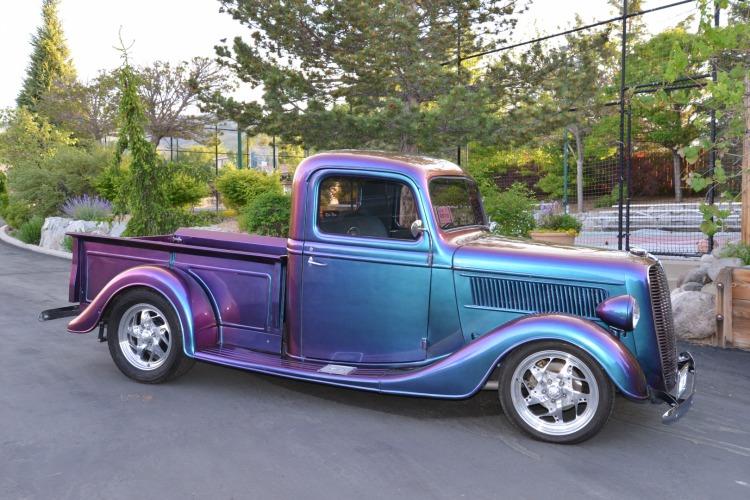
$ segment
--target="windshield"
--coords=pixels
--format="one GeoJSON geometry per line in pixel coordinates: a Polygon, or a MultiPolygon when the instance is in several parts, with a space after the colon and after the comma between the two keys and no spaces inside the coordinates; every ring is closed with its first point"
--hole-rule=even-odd
{"type": "Polygon", "coordinates": [[[478,189],[474,181],[465,177],[441,177],[431,180],[429,186],[430,196],[437,222],[440,228],[444,230],[470,226],[480,226],[486,223],[478,189]]]}

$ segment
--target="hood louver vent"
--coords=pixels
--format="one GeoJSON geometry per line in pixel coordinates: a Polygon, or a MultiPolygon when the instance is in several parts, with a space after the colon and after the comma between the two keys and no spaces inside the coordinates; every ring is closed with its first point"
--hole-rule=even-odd
{"type": "Polygon", "coordinates": [[[470,277],[472,306],[493,309],[513,311],[528,313],[564,313],[589,318],[596,319],[596,306],[607,298],[607,292],[600,288],[587,287],[506,279],[478,277],[470,277]]]}

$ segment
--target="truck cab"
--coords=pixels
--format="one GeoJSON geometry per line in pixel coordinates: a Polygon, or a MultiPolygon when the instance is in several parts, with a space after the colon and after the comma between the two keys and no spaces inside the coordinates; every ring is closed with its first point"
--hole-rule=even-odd
{"type": "Polygon", "coordinates": [[[107,339],[114,362],[125,374],[141,382],[161,382],[182,374],[195,359],[269,374],[377,392],[452,399],[468,398],[483,388],[496,390],[510,422],[535,438],[556,442],[577,442],[593,436],[608,419],[615,391],[634,401],[667,402],[666,423],[683,415],[692,403],[694,364],[689,353],[676,354],[667,281],[658,260],[647,254],[550,245],[500,237],[491,232],[476,183],[455,164],[434,158],[377,152],[339,151],[311,156],[296,169],[292,189],[292,211],[288,239],[182,230],[172,235],[141,238],[119,238],[74,234],[70,300],[79,306],[43,313],[50,318],[75,313],[68,330],[81,334],[100,327],[100,338],[107,339]]]}

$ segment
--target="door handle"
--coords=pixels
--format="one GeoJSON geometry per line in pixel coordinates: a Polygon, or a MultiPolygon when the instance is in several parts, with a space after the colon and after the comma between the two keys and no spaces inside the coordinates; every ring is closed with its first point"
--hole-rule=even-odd
{"type": "Polygon", "coordinates": [[[328,265],[328,264],[315,261],[312,255],[308,259],[307,263],[314,266],[325,267],[328,265]]]}

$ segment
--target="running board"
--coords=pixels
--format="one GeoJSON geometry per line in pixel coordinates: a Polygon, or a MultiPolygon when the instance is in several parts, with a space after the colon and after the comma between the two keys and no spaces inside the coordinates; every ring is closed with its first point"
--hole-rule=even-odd
{"type": "Polygon", "coordinates": [[[251,371],[297,379],[355,388],[379,391],[381,378],[406,371],[402,369],[386,369],[353,367],[348,365],[330,364],[306,361],[301,361],[283,358],[276,354],[263,353],[239,347],[229,346],[216,346],[195,351],[195,359],[251,371]]]}
{"type": "Polygon", "coordinates": [[[40,322],[41,321],[53,320],[62,318],[69,317],[77,316],[81,311],[80,305],[74,305],[58,308],[45,310],[41,312],[38,318],[40,322]]]}

